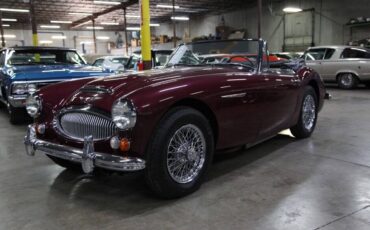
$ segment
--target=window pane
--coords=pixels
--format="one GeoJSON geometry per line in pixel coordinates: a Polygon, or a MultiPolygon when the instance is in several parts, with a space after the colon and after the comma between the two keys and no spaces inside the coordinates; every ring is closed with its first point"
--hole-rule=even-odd
{"type": "Polygon", "coordinates": [[[326,49],[322,48],[324,49],[311,49],[307,51],[306,52],[304,55],[305,56],[305,60],[322,60],[324,57],[326,50],[326,49]]]}
{"type": "Polygon", "coordinates": [[[341,56],[341,58],[365,58],[369,59],[370,58],[370,54],[368,50],[355,48],[345,48],[341,56]]]}
{"type": "Polygon", "coordinates": [[[335,51],[335,49],[327,49],[325,55],[324,59],[330,59],[334,53],[335,51]]]}

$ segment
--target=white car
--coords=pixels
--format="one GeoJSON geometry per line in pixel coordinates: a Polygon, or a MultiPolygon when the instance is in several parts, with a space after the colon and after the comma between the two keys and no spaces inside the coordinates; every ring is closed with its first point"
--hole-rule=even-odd
{"type": "Polygon", "coordinates": [[[337,82],[340,88],[347,89],[356,88],[359,83],[364,83],[368,87],[370,87],[370,50],[362,47],[344,46],[320,46],[318,47],[311,47],[304,53],[303,57],[306,61],[306,65],[317,71],[325,82],[337,82]]]}
{"type": "Polygon", "coordinates": [[[112,71],[116,71],[122,67],[125,67],[128,62],[129,62],[130,58],[131,57],[123,56],[105,56],[103,57],[97,58],[93,64],[93,66],[101,67],[112,71]]]}

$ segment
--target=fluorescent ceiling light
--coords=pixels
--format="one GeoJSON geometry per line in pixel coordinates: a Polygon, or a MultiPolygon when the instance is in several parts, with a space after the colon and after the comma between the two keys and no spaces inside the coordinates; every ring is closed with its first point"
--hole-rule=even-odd
{"type": "Polygon", "coordinates": [[[120,5],[121,3],[122,2],[110,1],[106,1],[94,0],[93,2],[94,4],[98,4],[113,5],[120,5]]]}
{"type": "Polygon", "coordinates": [[[61,27],[58,25],[40,25],[40,28],[45,28],[54,29],[58,29],[61,27]]]}
{"type": "Polygon", "coordinates": [[[99,24],[104,25],[119,25],[119,23],[117,22],[102,22],[99,24]]]}
{"type": "Polygon", "coordinates": [[[2,21],[13,22],[17,22],[17,19],[7,18],[2,18],[2,21]]]}
{"type": "Polygon", "coordinates": [[[168,8],[173,9],[171,8],[179,9],[180,7],[176,5],[174,6],[172,5],[158,4],[155,6],[158,8],[168,8]]]}
{"type": "Polygon", "coordinates": [[[139,27],[127,27],[126,29],[130,31],[139,31],[142,29],[139,27]]]}
{"type": "Polygon", "coordinates": [[[140,16],[138,15],[126,15],[126,18],[140,18],[140,16]]]}
{"type": "Polygon", "coordinates": [[[108,40],[111,38],[107,36],[97,36],[97,39],[100,40],[108,40]]]}
{"type": "Polygon", "coordinates": [[[300,12],[303,10],[301,8],[295,7],[285,7],[283,10],[284,12],[289,13],[295,13],[300,12]]]}
{"type": "Polygon", "coordinates": [[[10,27],[10,24],[4,24],[1,26],[6,27],[10,27]]]}
{"type": "Polygon", "coordinates": [[[158,23],[150,23],[150,26],[153,27],[159,27],[161,25],[158,23]]]}
{"type": "Polygon", "coordinates": [[[50,40],[41,40],[40,39],[39,44],[51,44],[54,42],[50,40]]]}
{"type": "Polygon", "coordinates": [[[67,14],[73,15],[77,15],[90,16],[92,15],[92,13],[78,12],[71,12],[67,14]]]}
{"type": "Polygon", "coordinates": [[[93,44],[93,42],[91,41],[81,41],[80,44],[93,44]]]}
{"type": "Polygon", "coordinates": [[[188,21],[189,19],[189,17],[185,16],[172,16],[171,19],[173,20],[184,21],[188,21]]]}
{"type": "Polygon", "coordinates": [[[90,29],[91,30],[95,29],[96,30],[101,30],[105,28],[103,27],[98,26],[92,27],[94,26],[87,26],[86,29],[90,29]]]}
{"type": "Polygon", "coordinates": [[[55,35],[51,37],[52,39],[57,40],[62,40],[68,38],[66,36],[62,35],[55,35]]]}
{"type": "Polygon", "coordinates": [[[4,8],[0,8],[0,11],[13,12],[27,13],[30,11],[27,9],[16,9],[4,8]]]}
{"type": "Polygon", "coordinates": [[[50,23],[63,24],[70,24],[73,22],[71,21],[63,21],[51,20],[50,23]]]}
{"type": "MultiPolygon", "coordinates": [[[[6,34],[5,33],[4,38],[16,38],[16,35],[10,34],[6,34]]],[[[0,34],[0,39],[2,37],[0,34]]]]}

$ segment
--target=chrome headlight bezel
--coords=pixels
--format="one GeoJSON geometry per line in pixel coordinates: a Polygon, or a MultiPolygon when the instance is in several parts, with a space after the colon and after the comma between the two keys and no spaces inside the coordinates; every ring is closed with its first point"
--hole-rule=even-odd
{"type": "Polygon", "coordinates": [[[28,114],[29,115],[34,118],[38,117],[40,115],[42,108],[42,102],[40,97],[36,95],[29,95],[26,100],[26,110],[28,114]]]}
{"type": "Polygon", "coordinates": [[[23,95],[28,93],[28,84],[26,83],[14,83],[13,85],[12,83],[11,90],[11,94],[19,95],[23,95]]]}
{"type": "Polygon", "coordinates": [[[113,103],[111,111],[112,119],[113,123],[114,122],[118,129],[123,130],[131,129],[135,126],[137,117],[137,114],[132,102],[128,100],[123,99],[119,99],[113,103]]]}

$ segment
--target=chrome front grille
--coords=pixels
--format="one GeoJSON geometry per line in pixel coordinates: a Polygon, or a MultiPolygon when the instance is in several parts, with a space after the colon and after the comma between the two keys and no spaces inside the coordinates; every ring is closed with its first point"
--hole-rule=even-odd
{"type": "Polygon", "coordinates": [[[65,135],[70,138],[79,140],[83,140],[84,137],[92,135],[95,140],[101,140],[106,139],[114,135],[116,128],[115,124],[111,120],[111,119],[104,116],[86,111],[71,111],[73,112],[68,112],[61,115],[57,121],[57,129],[65,135]]]}

